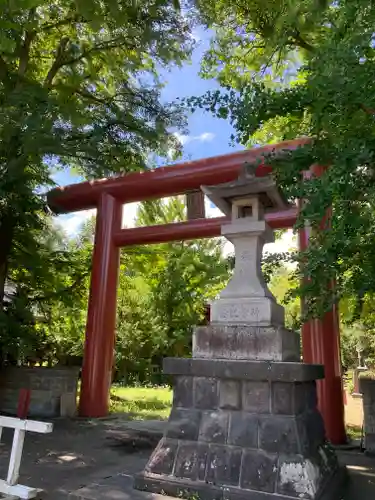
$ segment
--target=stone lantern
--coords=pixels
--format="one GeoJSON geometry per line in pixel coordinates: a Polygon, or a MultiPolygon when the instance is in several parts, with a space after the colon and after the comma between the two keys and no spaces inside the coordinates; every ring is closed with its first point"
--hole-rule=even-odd
{"type": "Polygon", "coordinates": [[[201,187],[204,192],[231,220],[222,226],[222,234],[235,245],[235,267],[232,278],[217,300],[211,304],[211,320],[209,325],[196,327],[193,336],[193,358],[168,358],[164,360],[164,372],[174,376],[174,395],[172,411],[163,436],[143,472],[136,477],[135,487],[153,492],[163,492],[172,496],[190,498],[196,495],[202,500],[293,500],[297,498],[313,500],[340,500],[344,472],[340,469],[334,452],[326,440],[323,420],[317,408],[316,380],[324,377],[322,365],[301,364],[299,336],[284,327],[284,311],[267,288],[261,272],[262,245],[273,240],[273,232],[264,219],[268,211],[284,209],[288,204],[271,177],[256,178],[253,166],[246,165],[237,180],[217,186],[201,187]]]}
{"type": "Polygon", "coordinates": [[[222,292],[218,301],[212,306],[211,322],[243,324],[253,323],[266,326],[284,324],[284,308],[276,303],[275,298],[269,290],[264,280],[261,268],[262,249],[265,243],[274,242],[274,234],[263,218],[267,212],[286,209],[288,205],[285,199],[276,187],[271,177],[256,178],[254,174],[254,167],[247,165],[237,181],[210,187],[204,187],[203,191],[224,214],[231,218],[231,222],[222,226],[222,235],[234,244],[235,252],[235,267],[233,275],[228,285],[222,292]]]}

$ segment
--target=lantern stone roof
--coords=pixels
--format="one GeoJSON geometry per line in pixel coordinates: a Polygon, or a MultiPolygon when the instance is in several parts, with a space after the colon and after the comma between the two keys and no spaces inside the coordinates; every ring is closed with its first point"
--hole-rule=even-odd
{"type": "Polygon", "coordinates": [[[257,177],[255,174],[257,166],[249,163],[243,165],[240,173],[237,179],[233,181],[216,185],[208,186],[202,186],[201,189],[206,195],[225,215],[230,216],[232,209],[232,202],[237,199],[249,198],[257,195],[263,206],[264,212],[268,212],[287,209],[290,205],[282,192],[277,186],[272,174],[262,177],[257,177]]]}

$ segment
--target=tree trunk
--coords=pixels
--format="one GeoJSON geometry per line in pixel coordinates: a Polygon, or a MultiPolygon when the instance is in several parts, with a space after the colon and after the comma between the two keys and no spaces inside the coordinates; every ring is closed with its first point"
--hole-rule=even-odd
{"type": "Polygon", "coordinates": [[[0,309],[2,306],[4,301],[5,289],[6,282],[8,269],[9,258],[12,246],[13,236],[13,231],[14,227],[12,218],[5,215],[2,218],[0,222],[0,239],[1,243],[0,248],[0,309]]]}

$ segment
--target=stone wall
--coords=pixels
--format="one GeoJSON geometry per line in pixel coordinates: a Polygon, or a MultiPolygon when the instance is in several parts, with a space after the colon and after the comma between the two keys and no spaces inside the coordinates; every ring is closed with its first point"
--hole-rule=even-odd
{"type": "Polygon", "coordinates": [[[33,418],[37,417],[48,418],[62,416],[69,417],[74,416],[76,412],[77,390],[79,371],[80,367],[61,367],[55,368],[35,367],[31,368],[25,367],[9,367],[1,372],[0,379],[0,413],[11,415],[16,415],[20,391],[22,389],[31,389],[31,398],[28,416],[33,418]]]}
{"type": "Polygon", "coordinates": [[[364,446],[367,454],[375,454],[375,380],[369,378],[361,377],[359,380],[359,389],[363,396],[364,429],[364,446]]]}

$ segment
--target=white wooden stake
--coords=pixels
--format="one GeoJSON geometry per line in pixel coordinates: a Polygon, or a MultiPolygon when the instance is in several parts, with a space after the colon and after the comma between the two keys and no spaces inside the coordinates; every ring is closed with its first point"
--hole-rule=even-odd
{"type": "Polygon", "coordinates": [[[11,453],[8,471],[7,480],[0,480],[0,494],[13,495],[13,497],[8,497],[6,498],[26,499],[30,499],[34,498],[38,495],[39,491],[38,489],[18,484],[19,473],[25,436],[26,431],[31,431],[41,433],[50,433],[53,429],[53,424],[51,423],[40,422],[31,420],[24,420],[16,418],[0,416],[0,441],[1,439],[2,431],[4,427],[10,428],[14,429],[14,433],[11,453]]]}
{"type": "Polygon", "coordinates": [[[12,447],[7,478],[7,483],[12,486],[18,483],[19,472],[22,455],[24,441],[25,435],[25,430],[15,429],[14,434],[12,447]]]}

